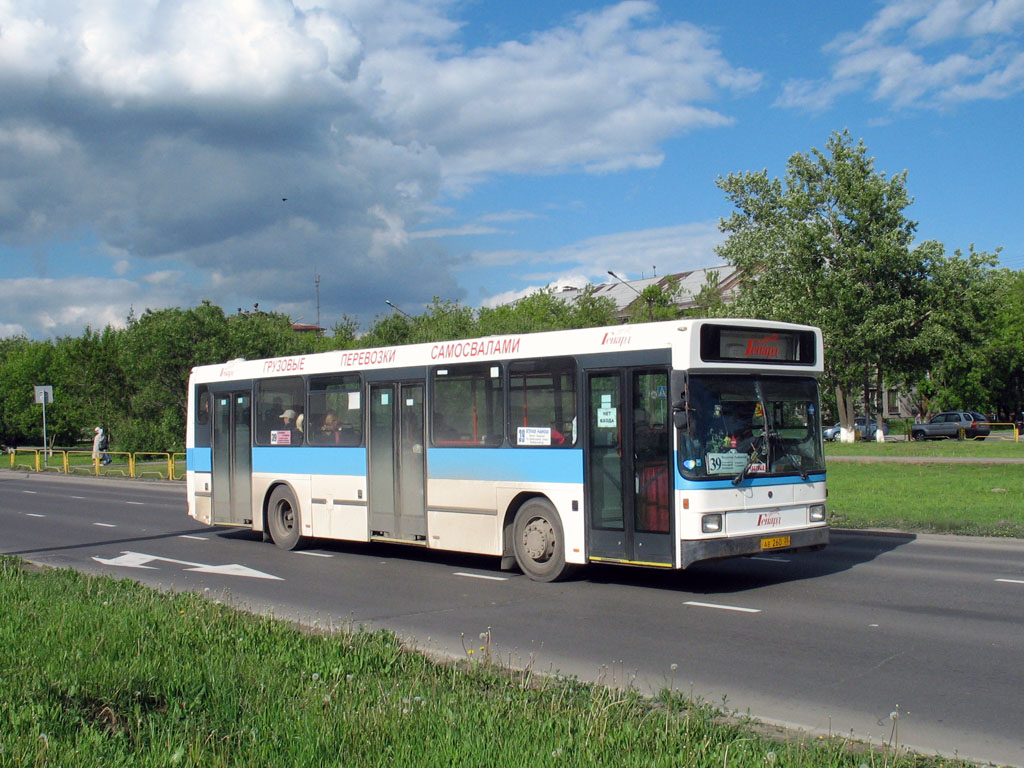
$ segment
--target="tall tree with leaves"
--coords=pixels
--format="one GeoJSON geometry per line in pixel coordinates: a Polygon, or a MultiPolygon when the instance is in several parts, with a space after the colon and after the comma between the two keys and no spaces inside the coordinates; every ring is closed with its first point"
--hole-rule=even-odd
{"type": "Polygon", "coordinates": [[[923,365],[919,340],[927,301],[936,298],[929,281],[932,263],[941,256],[942,246],[933,242],[911,249],[916,224],[903,214],[912,201],[906,190],[906,171],[890,177],[876,171],[862,140],[855,143],[847,131],[831,135],[824,149],[795,154],[789,159],[785,181],[769,178],[767,171],[734,174],[716,181],[736,210],[719,227],[730,236],[716,251],[742,272],[740,293],[732,309],[745,315],[817,325],[823,329],[826,348],[826,378],[834,388],[845,440],[853,438],[854,403],[860,388],[880,384],[885,374],[923,365]]]}

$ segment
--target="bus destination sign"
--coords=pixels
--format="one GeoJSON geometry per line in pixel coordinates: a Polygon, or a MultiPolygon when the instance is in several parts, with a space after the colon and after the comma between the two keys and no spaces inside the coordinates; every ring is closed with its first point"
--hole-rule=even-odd
{"type": "Polygon", "coordinates": [[[741,327],[728,327],[705,325],[701,330],[701,356],[704,361],[813,364],[815,355],[814,333],[804,331],[786,331],[741,327]]]}

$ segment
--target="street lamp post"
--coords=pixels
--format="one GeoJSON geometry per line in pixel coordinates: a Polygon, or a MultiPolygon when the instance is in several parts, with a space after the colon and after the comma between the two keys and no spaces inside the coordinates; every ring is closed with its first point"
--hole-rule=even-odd
{"type": "Polygon", "coordinates": [[[412,320],[412,316],[400,308],[395,305],[389,300],[385,300],[385,304],[386,304],[394,310],[398,312],[402,315],[412,320]]]}
{"type": "Polygon", "coordinates": [[[649,321],[653,323],[653,306],[650,298],[646,296],[620,277],[610,270],[606,272],[612,277],[620,282],[631,290],[643,299],[647,305],[649,321]]]}

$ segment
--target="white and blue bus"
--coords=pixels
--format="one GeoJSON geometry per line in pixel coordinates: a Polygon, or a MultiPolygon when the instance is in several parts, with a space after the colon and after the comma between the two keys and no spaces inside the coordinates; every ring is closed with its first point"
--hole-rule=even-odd
{"type": "Polygon", "coordinates": [[[187,430],[188,515],[207,524],[243,526],[265,533],[279,548],[294,549],[308,538],[391,542],[500,557],[503,569],[517,566],[534,580],[556,580],[573,566],[594,562],[676,569],[713,558],[821,548],[829,539],[818,381],[823,369],[822,333],[813,327],[763,321],[697,319],[332,352],[196,367],[190,378],[187,430]]]}

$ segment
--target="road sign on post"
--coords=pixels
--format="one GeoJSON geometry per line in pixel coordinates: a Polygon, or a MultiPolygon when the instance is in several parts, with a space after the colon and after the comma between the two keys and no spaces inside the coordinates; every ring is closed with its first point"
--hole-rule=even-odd
{"type": "Polygon", "coordinates": [[[48,457],[49,456],[46,419],[46,404],[53,401],[53,391],[52,386],[48,385],[34,387],[35,403],[41,403],[43,407],[43,447],[44,465],[48,466],[48,457]]]}

